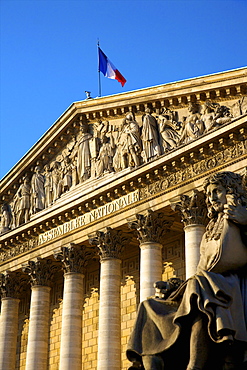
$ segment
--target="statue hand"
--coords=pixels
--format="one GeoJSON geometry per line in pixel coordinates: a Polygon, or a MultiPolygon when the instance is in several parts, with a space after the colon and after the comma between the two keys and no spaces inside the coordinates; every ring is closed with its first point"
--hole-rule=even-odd
{"type": "Polygon", "coordinates": [[[224,218],[231,220],[236,223],[243,225],[247,225],[247,211],[246,207],[241,205],[226,204],[225,203],[223,213],[224,211],[224,218]]]}

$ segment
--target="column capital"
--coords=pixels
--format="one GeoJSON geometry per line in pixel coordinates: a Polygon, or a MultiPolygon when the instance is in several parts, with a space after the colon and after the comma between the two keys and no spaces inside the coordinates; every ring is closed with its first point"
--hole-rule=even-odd
{"type": "Polygon", "coordinates": [[[120,230],[116,230],[108,227],[103,231],[97,231],[94,233],[89,235],[89,243],[98,247],[99,251],[98,253],[100,257],[101,261],[107,259],[113,258],[114,259],[121,259],[121,255],[123,251],[126,244],[130,241],[130,237],[128,234],[124,233],[120,230]]]}
{"type": "Polygon", "coordinates": [[[36,259],[28,261],[28,262],[22,265],[22,270],[29,275],[31,285],[34,286],[38,285],[50,287],[53,279],[54,273],[58,271],[58,265],[57,265],[50,259],[42,259],[41,257],[37,257],[36,259]]]}
{"type": "Polygon", "coordinates": [[[162,212],[153,211],[150,209],[143,213],[137,214],[131,218],[127,220],[129,228],[136,230],[137,234],[137,238],[141,244],[153,242],[154,243],[161,243],[164,236],[170,229],[174,221],[174,217],[172,216],[166,215],[162,212]]]}
{"type": "Polygon", "coordinates": [[[171,203],[171,208],[175,211],[179,211],[181,216],[181,220],[184,224],[184,226],[197,225],[205,225],[207,220],[207,206],[205,200],[204,194],[195,189],[191,196],[185,195],[180,195],[179,200],[175,202],[171,203]]]}
{"type": "Polygon", "coordinates": [[[73,243],[70,243],[69,246],[59,248],[58,250],[54,251],[54,258],[59,261],[62,262],[64,271],[66,273],[73,272],[78,273],[85,274],[85,270],[89,260],[93,258],[95,254],[95,250],[91,248],[91,249],[84,246],[77,245],[73,243]]]}
{"type": "Polygon", "coordinates": [[[4,274],[0,274],[0,293],[2,298],[12,298],[19,299],[22,292],[23,292],[24,288],[24,287],[27,283],[27,281],[21,272],[12,272],[7,270],[4,274]]]}

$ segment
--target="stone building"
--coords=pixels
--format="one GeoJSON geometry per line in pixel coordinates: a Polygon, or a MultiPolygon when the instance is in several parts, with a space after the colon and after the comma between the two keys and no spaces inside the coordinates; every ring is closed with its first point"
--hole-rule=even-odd
{"type": "Polygon", "coordinates": [[[234,70],[110,96],[73,103],[45,134],[1,181],[0,287],[1,297],[0,370],[97,370],[127,370],[130,365],[125,353],[139,302],[154,294],[153,282],[174,277],[184,279],[194,274],[199,257],[199,244],[207,222],[207,217],[202,190],[202,182],[211,173],[224,170],[245,174],[247,165],[247,68],[234,70]]]}

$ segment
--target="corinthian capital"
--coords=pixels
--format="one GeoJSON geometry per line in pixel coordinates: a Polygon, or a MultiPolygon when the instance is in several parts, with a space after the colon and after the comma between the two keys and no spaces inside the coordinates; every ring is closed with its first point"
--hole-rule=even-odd
{"type": "Polygon", "coordinates": [[[25,285],[27,284],[27,279],[24,278],[21,272],[13,272],[7,271],[3,274],[0,274],[0,293],[3,298],[9,297],[10,298],[20,298],[20,297],[25,285]]]}
{"type": "Polygon", "coordinates": [[[129,228],[133,229],[137,231],[137,238],[141,244],[147,242],[152,242],[161,243],[164,236],[170,229],[174,221],[174,217],[166,215],[162,212],[155,212],[149,209],[146,213],[142,214],[137,214],[132,218],[127,220],[129,228]]]}
{"type": "Polygon", "coordinates": [[[101,260],[112,258],[121,259],[121,255],[123,251],[125,246],[130,240],[130,236],[124,233],[120,230],[115,230],[109,227],[107,227],[105,231],[97,231],[96,233],[89,235],[89,243],[98,247],[99,251],[99,255],[101,260]]]}
{"type": "Polygon", "coordinates": [[[181,216],[181,220],[185,226],[194,225],[205,225],[207,218],[207,208],[204,195],[197,190],[194,190],[192,196],[185,195],[181,195],[179,201],[172,203],[171,206],[174,211],[179,211],[181,216]]]}
{"type": "Polygon", "coordinates": [[[54,251],[54,256],[58,261],[62,262],[64,271],[65,273],[72,272],[80,273],[84,274],[85,273],[85,269],[87,265],[89,260],[93,258],[96,252],[92,249],[87,248],[83,246],[76,245],[72,243],[67,247],[63,247],[58,250],[54,251]]]}
{"type": "Polygon", "coordinates": [[[39,257],[34,260],[29,261],[26,263],[22,265],[22,270],[29,275],[30,279],[30,282],[32,286],[37,285],[47,286],[51,286],[54,274],[54,273],[58,271],[58,265],[55,265],[53,261],[49,259],[43,259],[39,257]]]}

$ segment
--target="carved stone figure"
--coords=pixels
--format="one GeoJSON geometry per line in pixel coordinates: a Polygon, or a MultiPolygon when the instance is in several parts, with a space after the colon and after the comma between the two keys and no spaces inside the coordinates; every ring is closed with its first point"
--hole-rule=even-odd
{"type": "Polygon", "coordinates": [[[51,171],[52,177],[52,188],[53,198],[53,202],[59,198],[61,194],[62,190],[62,172],[60,162],[56,161],[54,162],[53,162],[51,166],[52,172],[51,171]]]}
{"type": "Polygon", "coordinates": [[[16,226],[18,226],[29,221],[30,215],[30,206],[31,188],[29,180],[26,176],[24,180],[23,184],[21,184],[16,194],[16,207],[17,211],[16,220],[16,226]]]}
{"type": "Polygon", "coordinates": [[[80,183],[86,180],[90,177],[90,165],[91,167],[90,158],[91,158],[89,142],[92,137],[92,135],[87,132],[87,127],[84,123],[80,128],[80,132],[78,137],[77,138],[76,150],[77,152],[77,170],[79,181],[80,183]]]}
{"type": "Polygon", "coordinates": [[[11,206],[6,203],[4,203],[1,208],[1,224],[0,233],[4,233],[10,230],[10,227],[12,219],[11,206]]]}
{"type": "Polygon", "coordinates": [[[114,169],[117,171],[130,167],[134,166],[135,167],[139,166],[140,162],[141,144],[140,132],[138,124],[135,120],[134,116],[132,112],[128,112],[123,120],[120,134],[118,140],[117,145],[117,149],[113,161],[114,169]]]}
{"type": "Polygon", "coordinates": [[[41,173],[41,168],[37,165],[34,170],[34,173],[31,179],[31,214],[34,214],[43,209],[44,209],[45,205],[45,196],[44,181],[45,181],[44,177],[41,173]]]}
{"type": "Polygon", "coordinates": [[[64,166],[62,170],[62,182],[61,180],[62,188],[62,192],[66,192],[67,191],[71,188],[72,184],[72,166],[70,158],[67,155],[64,159],[64,166]]]}
{"type": "Polygon", "coordinates": [[[201,255],[196,274],[183,283],[168,299],[151,298],[141,303],[139,309],[135,326],[128,345],[127,355],[130,360],[145,370],[176,369],[185,370],[200,370],[207,369],[214,370],[233,369],[238,370],[243,369],[244,352],[247,348],[247,331],[246,327],[247,311],[247,278],[246,274],[247,256],[247,195],[240,175],[230,172],[222,172],[211,175],[205,182],[204,187],[208,209],[208,215],[210,219],[201,243],[201,255]]]}
{"type": "Polygon", "coordinates": [[[142,134],[141,138],[142,138],[144,157],[144,161],[147,162],[157,157],[161,154],[158,135],[157,122],[154,116],[151,115],[151,110],[148,108],[146,108],[145,113],[142,118],[143,125],[142,128],[142,134]]]}
{"type": "Polygon", "coordinates": [[[50,171],[50,167],[49,165],[45,165],[44,168],[44,182],[45,200],[45,208],[51,205],[52,203],[52,175],[50,171]]]}
{"type": "Polygon", "coordinates": [[[189,113],[190,112],[189,116],[185,120],[183,129],[181,135],[180,141],[182,144],[182,142],[186,143],[197,138],[202,135],[205,129],[204,123],[201,119],[201,115],[199,112],[199,106],[195,103],[190,103],[188,109],[189,113]]]}
{"type": "Polygon", "coordinates": [[[96,164],[96,169],[97,177],[101,176],[105,173],[108,173],[113,171],[112,162],[113,164],[113,148],[112,148],[108,138],[105,136],[103,136],[102,143],[99,152],[96,164]]]}
{"type": "Polygon", "coordinates": [[[168,151],[174,148],[178,145],[180,139],[180,135],[176,129],[175,123],[177,123],[173,120],[173,116],[169,110],[167,110],[160,114],[158,115],[159,129],[162,140],[162,144],[164,152],[168,151]]]}

